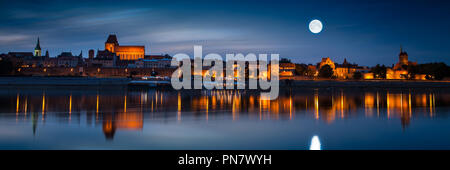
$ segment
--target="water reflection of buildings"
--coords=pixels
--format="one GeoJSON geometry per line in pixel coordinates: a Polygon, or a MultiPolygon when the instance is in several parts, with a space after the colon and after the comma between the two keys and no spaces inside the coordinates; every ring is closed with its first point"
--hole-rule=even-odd
{"type": "Polygon", "coordinates": [[[357,90],[339,89],[282,90],[278,99],[273,101],[263,100],[259,97],[259,92],[226,90],[200,91],[159,91],[144,89],[109,91],[96,90],[79,90],[52,90],[20,91],[14,94],[6,108],[10,107],[9,113],[15,113],[16,121],[31,121],[33,125],[33,132],[35,133],[39,123],[45,124],[46,121],[84,124],[88,126],[101,126],[107,139],[112,139],[117,130],[142,130],[144,125],[144,119],[170,121],[174,120],[180,122],[186,119],[206,120],[227,117],[235,121],[242,119],[265,120],[273,119],[290,120],[300,117],[300,119],[310,118],[323,121],[330,124],[339,119],[344,119],[354,117],[369,117],[384,119],[399,119],[403,127],[408,126],[413,117],[436,117],[436,104],[443,106],[450,104],[448,93],[438,93],[430,91],[394,90],[367,90],[362,92],[357,90]]]}
{"type": "MultiPolygon", "coordinates": [[[[116,130],[142,130],[144,117],[143,112],[137,108],[132,108],[128,109],[127,106],[127,95],[124,95],[123,100],[123,107],[121,111],[110,113],[103,113],[102,122],[102,126],[103,132],[106,138],[109,139],[113,139],[113,138],[115,134],[116,130]]],[[[95,103],[99,103],[100,98],[98,96],[97,98],[97,102],[95,103]]],[[[96,107],[96,112],[98,113],[97,109],[96,107]]]]}
{"type": "MultiPolygon", "coordinates": [[[[403,127],[409,126],[412,116],[420,116],[435,117],[436,93],[432,92],[413,92],[409,90],[396,90],[392,91],[382,90],[370,90],[365,92],[344,90],[323,90],[315,89],[299,93],[292,93],[292,91],[280,95],[279,99],[272,101],[259,99],[259,93],[254,93],[246,91],[229,91],[225,90],[215,91],[205,91],[198,95],[190,95],[183,97],[177,96],[178,110],[182,107],[198,115],[204,115],[206,120],[217,114],[230,114],[233,120],[239,119],[243,114],[250,119],[257,119],[261,120],[270,119],[292,119],[299,114],[303,116],[310,116],[318,120],[323,120],[328,123],[332,123],[337,119],[342,119],[359,116],[392,119],[396,118],[400,119],[403,127]]],[[[446,94],[440,94],[439,99],[442,105],[449,103],[445,98],[446,94]]],[[[180,111],[177,115],[179,121],[180,119],[180,111]]]]}
{"type": "Polygon", "coordinates": [[[426,116],[433,117],[435,113],[436,94],[432,92],[424,93],[413,93],[410,91],[406,92],[402,91],[368,91],[361,95],[357,93],[348,93],[341,91],[336,91],[331,94],[323,94],[321,95],[315,92],[314,97],[304,97],[306,98],[294,101],[297,103],[305,102],[304,107],[310,112],[316,114],[313,116],[317,119],[322,119],[329,123],[331,123],[337,118],[343,119],[352,116],[361,116],[357,114],[363,112],[365,117],[374,117],[391,119],[392,118],[399,118],[403,127],[408,126],[410,123],[412,116],[426,116]],[[312,100],[314,100],[313,104],[307,104],[308,100],[312,100]],[[357,109],[362,109],[363,107],[365,111],[360,111],[357,109]]]}
{"type": "Polygon", "coordinates": [[[409,125],[414,112],[415,116],[427,116],[431,117],[435,116],[436,97],[435,93],[425,93],[415,94],[410,91],[406,92],[391,92],[387,91],[382,97],[379,93],[365,93],[365,101],[366,113],[372,114],[375,109],[378,117],[383,111],[388,119],[393,118],[400,118],[403,127],[409,125]]]}
{"type": "Polygon", "coordinates": [[[35,134],[39,123],[45,124],[49,120],[64,123],[85,123],[89,126],[91,125],[96,126],[101,124],[104,133],[106,138],[109,139],[113,138],[116,130],[141,130],[143,127],[143,112],[137,108],[127,108],[127,96],[125,95],[121,97],[115,95],[83,94],[82,90],[77,93],[67,92],[58,92],[48,93],[44,91],[39,95],[33,92],[22,93],[18,92],[15,98],[15,108],[16,122],[20,119],[24,121],[31,119],[33,130],[33,134],[35,134]],[[82,122],[82,117],[86,117],[86,122],[82,122]]]}
{"type": "Polygon", "coordinates": [[[104,134],[107,139],[112,139],[117,129],[128,130],[141,130],[143,127],[143,114],[138,112],[131,113],[127,113],[123,112],[124,113],[113,114],[115,115],[109,114],[108,114],[103,117],[103,126],[102,124],[104,134]]]}

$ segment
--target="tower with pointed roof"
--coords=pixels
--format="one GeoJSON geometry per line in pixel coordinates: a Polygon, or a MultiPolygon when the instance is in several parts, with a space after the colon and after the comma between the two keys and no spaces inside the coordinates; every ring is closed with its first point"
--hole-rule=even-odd
{"type": "Polygon", "coordinates": [[[408,65],[408,54],[404,51],[403,50],[402,46],[400,46],[399,62],[401,65],[408,65]]]}
{"type": "Polygon", "coordinates": [[[105,43],[105,50],[118,56],[120,60],[137,60],[145,57],[145,47],[143,46],[134,46],[136,45],[131,46],[127,45],[128,46],[119,45],[116,34],[110,34],[107,39],[105,43]]]}
{"type": "Polygon", "coordinates": [[[111,34],[110,36],[109,34],[107,41],[105,43],[105,49],[109,51],[114,53],[115,51],[115,47],[118,46],[119,46],[119,44],[117,40],[117,36],[115,34],[111,34]]]}
{"type": "Polygon", "coordinates": [[[41,50],[39,37],[38,37],[36,46],[34,50],[34,56],[42,56],[41,50]]]}

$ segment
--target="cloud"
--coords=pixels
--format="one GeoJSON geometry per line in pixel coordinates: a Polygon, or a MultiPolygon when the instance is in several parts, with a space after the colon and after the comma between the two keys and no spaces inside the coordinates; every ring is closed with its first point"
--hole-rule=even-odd
{"type": "MultiPolygon", "coordinates": [[[[119,27],[122,25],[135,22],[138,18],[147,13],[150,12],[150,8],[141,8],[125,9],[109,11],[96,11],[96,9],[92,9],[88,8],[83,10],[91,12],[88,12],[60,19],[57,23],[63,24],[67,26],[71,26],[88,27],[103,25],[113,24],[119,27]]],[[[138,23],[141,24],[143,23],[138,23]]]]}
{"type": "Polygon", "coordinates": [[[182,29],[176,29],[161,31],[152,31],[142,35],[130,36],[123,39],[126,41],[137,41],[145,39],[152,40],[152,42],[161,43],[176,43],[189,41],[192,42],[200,41],[217,40],[225,40],[235,38],[240,36],[231,30],[224,30],[209,28],[211,29],[200,29],[190,28],[186,29],[180,28],[182,29]]]}
{"type": "Polygon", "coordinates": [[[31,37],[29,35],[17,34],[11,34],[7,35],[0,35],[0,44],[17,44],[15,43],[22,41],[27,40],[31,37]]]}

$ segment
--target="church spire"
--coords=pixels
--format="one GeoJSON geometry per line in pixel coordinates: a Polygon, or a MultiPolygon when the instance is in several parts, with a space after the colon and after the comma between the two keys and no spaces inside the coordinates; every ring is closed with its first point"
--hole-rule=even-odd
{"type": "Polygon", "coordinates": [[[36,50],[41,50],[39,37],[38,36],[37,43],[35,49],[36,50]]]}
{"type": "Polygon", "coordinates": [[[41,56],[42,53],[41,52],[40,42],[39,37],[38,37],[36,46],[34,50],[34,55],[37,56],[41,56]]]}
{"type": "Polygon", "coordinates": [[[403,52],[402,45],[400,45],[400,53],[402,53],[403,52]]]}

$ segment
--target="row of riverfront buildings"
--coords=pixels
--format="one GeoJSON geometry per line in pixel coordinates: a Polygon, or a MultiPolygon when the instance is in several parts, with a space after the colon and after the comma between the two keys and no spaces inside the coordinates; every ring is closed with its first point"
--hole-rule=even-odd
{"type": "MultiPolygon", "coordinates": [[[[323,66],[328,65],[332,68],[333,72],[333,76],[339,79],[351,79],[357,72],[361,73],[363,79],[369,80],[376,79],[380,79],[379,76],[372,72],[370,68],[365,66],[360,66],[356,64],[350,64],[345,58],[343,63],[341,64],[336,63],[328,57],[326,58],[322,58],[321,62],[317,63],[317,65],[308,65],[308,70],[310,70],[314,77],[318,76],[319,71],[323,66]]],[[[399,60],[396,64],[391,67],[386,67],[386,79],[396,80],[409,79],[422,80],[426,80],[426,74],[414,74],[414,77],[410,77],[411,75],[406,68],[409,66],[416,66],[418,62],[412,62],[408,60],[408,54],[400,47],[400,52],[398,56],[398,60],[399,60]]]]}
{"type": "Polygon", "coordinates": [[[38,39],[34,52],[10,52],[6,54],[0,54],[0,58],[8,58],[14,65],[22,68],[26,68],[30,67],[34,68],[39,67],[39,68],[50,67],[89,67],[112,68],[165,68],[170,67],[171,56],[167,55],[145,55],[145,46],[123,46],[119,44],[116,35],[109,35],[105,44],[105,49],[96,51],[92,49],[88,52],[88,58],[83,58],[82,51],[79,55],[75,55],[70,52],[63,52],[55,57],[50,57],[48,49],[43,56],[39,38],[38,39]]]}
{"type": "MultiPolygon", "coordinates": [[[[157,69],[164,76],[169,76],[177,68],[170,66],[172,57],[168,55],[145,55],[145,46],[135,45],[120,45],[116,35],[112,34],[108,36],[103,48],[105,49],[96,51],[92,49],[88,50],[88,58],[84,58],[81,51],[79,55],[75,55],[70,52],[63,52],[55,57],[50,57],[48,49],[43,56],[39,38],[38,38],[34,52],[10,52],[6,54],[0,54],[0,59],[6,58],[12,62],[16,69],[14,74],[25,75],[43,75],[52,76],[57,75],[98,76],[103,77],[126,76],[130,76],[132,70],[141,76],[147,76],[147,74],[155,74],[157,69]]],[[[319,71],[323,66],[328,65],[333,69],[333,77],[339,79],[352,79],[356,73],[361,73],[362,79],[376,79],[380,76],[370,72],[370,68],[349,63],[345,58],[342,64],[335,63],[328,57],[323,59],[315,65],[307,65],[307,74],[301,76],[318,77],[319,71]]],[[[408,61],[408,54],[400,48],[399,60],[398,63],[391,67],[386,68],[386,79],[414,79],[425,80],[425,75],[420,74],[416,74],[411,78],[406,66],[413,65],[417,65],[417,63],[408,61]]],[[[280,62],[279,68],[280,78],[285,79],[292,79],[296,77],[296,69],[297,65],[290,62],[280,62]]],[[[203,70],[203,73],[192,73],[195,74],[203,74],[208,70],[203,70]]],[[[270,77],[270,75],[265,76],[270,77]]]]}

